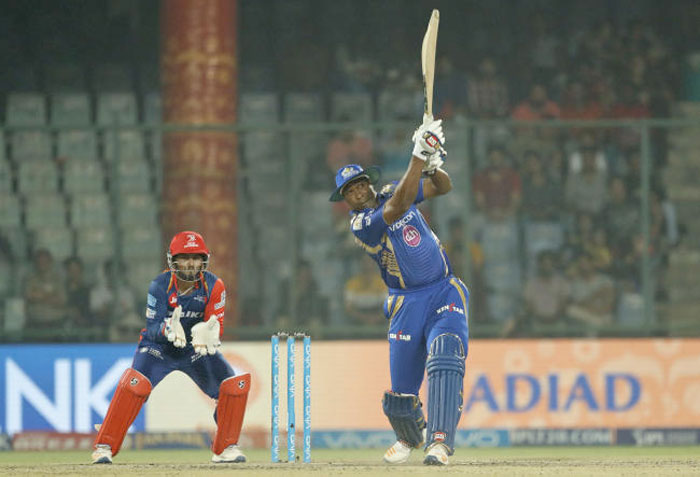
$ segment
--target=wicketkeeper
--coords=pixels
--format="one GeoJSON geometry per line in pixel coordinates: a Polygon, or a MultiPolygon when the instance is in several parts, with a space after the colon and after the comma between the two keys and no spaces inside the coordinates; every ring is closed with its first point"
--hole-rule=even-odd
{"type": "Polygon", "coordinates": [[[223,281],[207,270],[210,254],[201,235],[190,230],[175,235],[170,244],[167,255],[169,270],[157,276],[150,284],[146,310],[146,327],[141,331],[140,340],[131,366],[122,375],[96,439],[92,456],[94,463],[110,463],[119,451],[126,433],[153,389],[163,378],[173,371],[178,370],[186,374],[209,396],[218,401],[214,416],[218,428],[212,447],[213,453],[212,462],[245,462],[246,458],[237,445],[243,421],[251,380],[250,374],[236,374],[219,350],[224,318],[226,295],[223,281]]]}

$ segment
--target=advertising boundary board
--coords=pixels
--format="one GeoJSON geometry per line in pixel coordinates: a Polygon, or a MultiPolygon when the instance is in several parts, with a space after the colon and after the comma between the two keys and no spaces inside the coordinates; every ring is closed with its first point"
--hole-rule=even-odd
{"type": "MultiPolygon", "coordinates": [[[[478,340],[470,342],[464,391],[464,410],[459,430],[519,430],[523,432],[510,435],[523,443],[560,440],[564,443],[580,438],[605,440],[605,435],[553,433],[538,434],[539,430],[621,429],[618,438],[632,446],[641,441],[693,441],[692,433],[658,434],[657,429],[700,429],[700,339],[616,339],[612,340],[478,340]]],[[[34,431],[90,433],[101,422],[121,373],[129,366],[137,345],[105,344],[64,344],[56,345],[0,345],[0,434],[34,431]]],[[[315,341],[311,361],[311,425],[313,432],[391,431],[381,408],[381,395],[390,388],[387,341],[315,341]]],[[[214,401],[202,393],[185,374],[174,372],[163,380],[155,389],[130,430],[134,432],[213,432],[214,401]]],[[[237,371],[251,372],[252,380],[244,429],[270,429],[270,344],[266,342],[224,343],[223,354],[237,371]]],[[[297,370],[302,370],[301,353],[297,352],[297,370]]],[[[425,411],[427,398],[423,389],[420,395],[425,411]]],[[[282,399],[281,415],[286,415],[286,399],[282,399]]],[[[286,382],[286,369],[281,369],[280,382],[286,382]]],[[[301,400],[297,400],[297,415],[301,415],[301,400]]]]}

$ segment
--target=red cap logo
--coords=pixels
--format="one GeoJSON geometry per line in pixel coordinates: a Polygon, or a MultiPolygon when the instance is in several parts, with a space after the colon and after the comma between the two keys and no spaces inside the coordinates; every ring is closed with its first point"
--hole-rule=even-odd
{"type": "Polygon", "coordinates": [[[209,255],[209,251],[202,237],[199,233],[191,231],[184,231],[175,235],[170,243],[169,252],[171,256],[175,256],[179,254],[198,254],[209,255]]]}

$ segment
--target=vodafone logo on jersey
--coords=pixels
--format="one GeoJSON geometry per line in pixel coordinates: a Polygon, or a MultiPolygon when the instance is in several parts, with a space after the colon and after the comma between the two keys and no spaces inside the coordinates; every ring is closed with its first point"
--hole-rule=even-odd
{"type": "Polygon", "coordinates": [[[421,242],[421,236],[419,231],[415,227],[411,225],[406,225],[402,231],[404,242],[411,247],[417,247],[421,242]]]}
{"type": "Polygon", "coordinates": [[[177,306],[177,294],[175,293],[173,293],[169,296],[168,301],[169,305],[173,307],[177,306]]]}

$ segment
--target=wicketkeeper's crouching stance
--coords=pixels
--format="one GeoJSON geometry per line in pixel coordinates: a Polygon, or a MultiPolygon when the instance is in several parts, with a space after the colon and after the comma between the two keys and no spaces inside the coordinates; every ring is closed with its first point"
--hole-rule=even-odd
{"type": "Polygon", "coordinates": [[[172,239],[167,255],[169,270],[156,277],[150,285],[146,311],[147,326],[141,332],[140,341],[131,366],[122,375],[95,441],[92,463],[111,463],[113,458],[119,451],[127,431],[155,386],[170,372],[178,370],[190,376],[203,392],[218,401],[214,416],[218,428],[213,443],[213,462],[245,462],[246,458],[237,445],[242,426],[251,380],[250,373],[237,375],[219,351],[223,323],[226,295],[223,281],[207,270],[210,255],[202,237],[197,232],[180,232],[172,239]]]}

